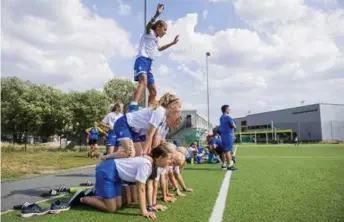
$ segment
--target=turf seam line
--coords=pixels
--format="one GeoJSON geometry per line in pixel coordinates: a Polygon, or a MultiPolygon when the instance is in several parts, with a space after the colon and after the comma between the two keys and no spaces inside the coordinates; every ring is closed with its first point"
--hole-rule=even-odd
{"type": "MultiPolygon", "coordinates": [[[[209,222],[221,222],[222,220],[224,211],[226,206],[226,202],[228,191],[230,185],[230,181],[232,173],[232,171],[227,171],[226,173],[220,189],[220,191],[217,198],[211,215],[209,219],[209,222]]],[[[235,146],[234,156],[235,156],[238,148],[238,146],[235,146]]]]}

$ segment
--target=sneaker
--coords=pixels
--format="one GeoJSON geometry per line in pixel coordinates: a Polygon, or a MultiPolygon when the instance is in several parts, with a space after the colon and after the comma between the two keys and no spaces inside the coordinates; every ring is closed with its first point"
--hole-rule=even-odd
{"type": "Polygon", "coordinates": [[[85,196],[94,196],[95,194],[95,189],[93,188],[89,188],[91,189],[87,189],[84,193],[85,196]]]}
{"type": "Polygon", "coordinates": [[[23,217],[40,216],[48,213],[50,209],[48,208],[42,208],[36,204],[29,204],[31,205],[24,206],[22,207],[22,211],[21,216],[23,217]]]}
{"type": "Polygon", "coordinates": [[[14,205],[13,208],[15,210],[21,210],[23,207],[31,205],[33,203],[25,202],[22,204],[18,205],[14,205]]]}
{"type": "Polygon", "coordinates": [[[55,214],[59,213],[63,211],[68,211],[70,208],[70,206],[65,203],[63,203],[59,200],[58,200],[53,203],[52,203],[50,208],[49,213],[55,214]]]}
{"type": "Polygon", "coordinates": [[[236,157],[234,156],[232,156],[232,160],[235,165],[236,162],[236,157]]]}
{"type": "Polygon", "coordinates": [[[95,185],[90,181],[86,181],[85,183],[80,183],[79,186],[87,186],[87,187],[95,185]]]}
{"type": "Polygon", "coordinates": [[[52,189],[50,191],[46,193],[42,193],[41,196],[43,197],[52,196],[56,196],[60,195],[60,192],[58,190],[52,189]]]}
{"type": "Polygon", "coordinates": [[[221,168],[221,169],[225,169],[226,167],[226,165],[222,165],[221,168]]]}
{"type": "Polygon", "coordinates": [[[228,170],[234,171],[239,170],[233,166],[229,166],[231,167],[227,167],[227,171],[228,170]]]}
{"type": "Polygon", "coordinates": [[[84,196],[85,196],[84,191],[81,189],[76,192],[75,193],[71,198],[68,203],[68,206],[71,206],[76,205],[80,203],[80,198],[84,196]]]}
{"type": "Polygon", "coordinates": [[[129,112],[139,111],[138,110],[138,105],[130,104],[129,107],[129,112]]]}
{"type": "Polygon", "coordinates": [[[59,192],[69,192],[69,189],[66,187],[62,185],[56,190],[59,192]]]}

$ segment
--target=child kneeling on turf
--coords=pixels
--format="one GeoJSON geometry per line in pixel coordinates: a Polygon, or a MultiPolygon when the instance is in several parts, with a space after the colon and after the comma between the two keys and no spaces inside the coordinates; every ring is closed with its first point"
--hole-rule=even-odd
{"type": "Polygon", "coordinates": [[[132,158],[110,159],[101,162],[96,168],[96,183],[95,187],[96,195],[95,197],[84,197],[80,199],[81,202],[106,212],[114,212],[121,207],[121,181],[124,180],[130,182],[137,182],[137,189],[140,205],[141,215],[148,218],[156,218],[154,212],[148,212],[146,204],[146,189],[145,184],[150,175],[153,177],[157,174],[157,167],[164,167],[169,164],[170,158],[169,150],[163,147],[158,147],[152,151],[151,156],[139,157],[132,158]]]}

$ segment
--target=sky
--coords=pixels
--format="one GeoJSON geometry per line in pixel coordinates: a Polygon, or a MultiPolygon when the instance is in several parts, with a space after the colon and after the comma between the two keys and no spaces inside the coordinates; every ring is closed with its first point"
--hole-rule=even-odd
{"type": "MultiPolygon", "coordinates": [[[[161,45],[171,42],[177,34],[181,36],[178,44],[158,54],[153,65],[153,71],[158,90],[158,97],[167,92],[175,93],[182,99],[184,109],[196,109],[203,117],[207,117],[206,52],[210,52],[209,65],[210,117],[212,124],[217,124],[221,112],[220,107],[224,104],[230,104],[232,111],[232,117],[298,106],[303,99],[306,104],[320,103],[344,103],[344,0],[164,0],[165,10],[160,17],[168,23],[167,34],[160,41],[161,45]]],[[[84,91],[92,88],[101,90],[105,82],[114,77],[133,80],[133,67],[140,37],[144,28],[144,0],[32,0],[28,1],[16,0],[3,0],[1,7],[1,76],[15,76],[37,83],[44,83],[68,92],[73,90],[84,91]]],[[[147,0],[147,20],[153,16],[159,1],[147,0]]]]}

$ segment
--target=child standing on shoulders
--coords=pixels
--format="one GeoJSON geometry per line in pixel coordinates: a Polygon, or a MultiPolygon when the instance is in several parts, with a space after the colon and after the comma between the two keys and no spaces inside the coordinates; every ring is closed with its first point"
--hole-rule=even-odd
{"type": "Polygon", "coordinates": [[[139,85],[134,95],[134,99],[131,103],[129,107],[129,111],[138,111],[138,102],[147,86],[149,91],[149,101],[148,99],[149,106],[153,106],[157,92],[153,74],[151,70],[152,63],[154,59],[154,55],[158,49],[158,51],[162,51],[174,45],[178,42],[178,36],[175,37],[174,41],[166,45],[160,47],[158,43],[158,38],[162,38],[166,34],[167,28],[167,24],[161,20],[155,21],[160,14],[164,11],[164,4],[158,4],[156,13],[146,26],[145,33],[141,37],[140,41],[138,54],[134,66],[134,80],[139,82],[139,85]]]}

